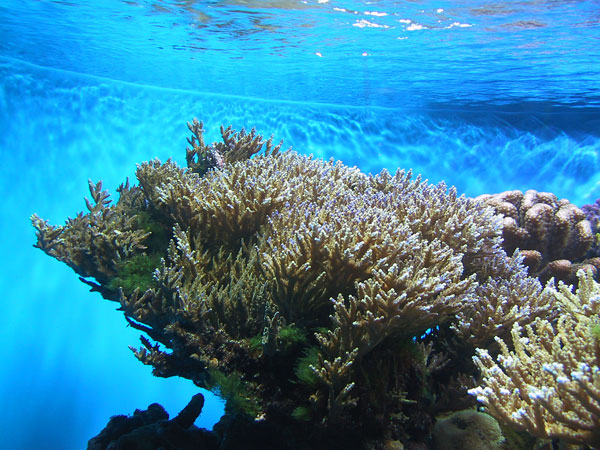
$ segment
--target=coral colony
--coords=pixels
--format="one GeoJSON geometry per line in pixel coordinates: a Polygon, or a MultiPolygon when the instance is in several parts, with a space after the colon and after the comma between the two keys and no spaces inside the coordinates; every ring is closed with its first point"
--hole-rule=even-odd
{"type": "Polygon", "coordinates": [[[191,425],[203,406],[200,394],[173,420],[156,404],[129,417],[116,415],[88,448],[319,449],[465,449],[532,448],[536,445],[570,445],[574,448],[600,447],[600,285],[594,280],[600,266],[594,252],[594,230],[581,209],[548,193],[515,191],[469,199],[442,184],[432,185],[406,171],[365,175],[355,168],[286,151],[255,133],[221,128],[223,143],[204,144],[202,123],[193,120],[185,169],[170,160],[145,162],[137,167],[137,185],[121,184],[116,204],[99,183],[90,183],[91,201],[86,199],[88,211],[55,227],[33,214],[32,221],[37,231],[37,247],[72,268],[92,290],[119,304],[129,325],[142,332],[141,347],[131,350],[160,377],[181,376],[220,395],[226,402],[225,415],[211,432],[191,425]]]}

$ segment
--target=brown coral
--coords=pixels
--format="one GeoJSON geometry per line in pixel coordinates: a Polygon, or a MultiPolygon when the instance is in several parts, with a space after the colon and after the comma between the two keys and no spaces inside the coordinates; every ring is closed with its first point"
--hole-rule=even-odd
{"type": "Polygon", "coordinates": [[[227,129],[221,126],[220,130],[223,142],[214,143],[209,146],[205,145],[203,137],[203,123],[194,118],[192,122],[187,124],[188,128],[192,133],[191,137],[187,139],[191,147],[186,149],[186,160],[188,168],[193,172],[203,175],[212,169],[221,169],[228,163],[247,160],[260,151],[265,146],[264,154],[278,154],[283,141],[273,148],[273,135],[265,142],[261,135],[257,134],[254,128],[248,134],[244,128],[239,132],[235,132],[230,125],[227,129]]]}
{"type": "Polygon", "coordinates": [[[494,418],[487,414],[473,410],[462,410],[454,413],[437,421],[433,430],[433,435],[434,449],[439,450],[499,450],[503,449],[505,440],[499,425],[494,418]]]}
{"type": "MultiPolygon", "coordinates": [[[[189,141],[186,170],[171,161],[142,163],[137,169],[138,186],[121,185],[119,202],[111,205],[100,184],[90,186],[95,204],[62,227],[52,227],[34,215],[39,248],[69,265],[106,298],[119,302],[130,325],[146,334],[136,356],[161,376],[182,375],[207,388],[217,385],[231,408],[259,417],[300,417],[318,427],[333,423],[364,433],[394,439],[401,435],[402,414],[427,415],[423,410],[404,410],[405,390],[424,380],[412,340],[430,328],[443,327],[447,332],[456,315],[483,325],[483,338],[467,326],[459,336],[472,344],[482,342],[495,332],[547,312],[546,297],[538,299],[539,285],[524,274],[519,259],[509,260],[500,246],[500,221],[491,209],[440,184],[433,186],[405,171],[370,176],[340,163],[320,161],[272,146],[255,133],[236,133],[222,128],[223,143],[205,146],[200,121],[189,126],[194,135],[189,141]],[[490,315],[485,312],[484,296],[522,310],[490,315]],[[205,165],[207,151],[220,151],[223,163],[205,165]],[[124,289],[125,279],[138,284],[136,289],[124,289]]],[[[411,392],[414,402],[424,395],[425,389],[411,392]]]]}
{"type": "MultiPolygon", "coordinates": [[[[593,237],[590,224],[583,211],[565,199],[560,200],[552,193],[529,190],[524,193],[516,190],[493,195],[483,195],[476,198],[493,208],[504,217],[503,228],[503,247],[510,256],[516,249],[520,249],[529,270],[544,282],[552,277],[572,284],[576,282],[575,273],[581,266],[586,254],[593,242],[593,237]]],[[[585,262],[596,272],[595,261],[585,262]]]]}
{"type": "Polygon", "coordinates": [[[531,323],[538,317],[551,317],[555,312],[552,306],[553,295],[547,290],[543,289],[538,279],[529,277],[526,269],[522,264],[522,255],[516,252],[513,257],[509,258],[501,254],[496,255],[493,267],[485,269],[494,271],[486,278],[480,278],[480,282],[474,291],[478,301],[472,304],[470,308],[465,309],[458,313],[457,320],[453,327],[461,337],[475,347],[482,347],[486,348],[492,344],[495,337],[510,338],[510,331],[515,324],[524,325],[531,323]]]}
{"type": "Polygon", "coordinates": [[[591,272],[578,271],[579,287],[575,294],[568,286],[561,284],[558,290],[549,287],[560,306],[560,316],[556,322],[539,318],[531,325],[522,328],[517,325],[513,326],[512,337],[513,351],[503,340],[498,339],[502,351],[496,360],[484,349],[479,349],[475,361],[483,375],[482,385],[469,392],[488,407],[490,413],[499,420],[519,430],[525,430],[534,436],[546,439],[559,439],[570,444],[586,444],[595,448],[600,447],[600,321],[600,285],[593,280],[591,272]]]}
{"type": "Polygon", "coordinates": [[[94,183],[90,180],[88,184],[93,201],[85,200],[88,214],[78,213],[74,219],[68,219],[64,226],[52,226],[34,214],[31,219],[38,236],[36,247],[66,264],[83,277],[93,277],[100,283],[105,283],[116,275],[119,262],[145,250],[147,246],[146,242],[151,233],[141,228],[136,213],[141,213],[141,198],[139,188],[130,189],[128,184],[118,187],[122,197],[118,207],[110,206],[111,200],[108,191],[102,190],[102,182],[94,183]]]}

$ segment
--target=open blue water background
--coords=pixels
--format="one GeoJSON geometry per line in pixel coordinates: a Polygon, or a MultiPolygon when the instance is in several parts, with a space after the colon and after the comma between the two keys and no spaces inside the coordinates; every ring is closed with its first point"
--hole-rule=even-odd
{"type": "MultiPolygon", "coordinates": [[[[219,124],[257,128],[298,151],[341,160],[369,172],[409,167],[433,182],[445,181],[467,195],[531,188],[551,191],[580,205],[600,198],[600,6],[597,1],[526,0],[514,1],[339,1],[253,0],[171,1],[112,0],[66,1],[0,0],[0,285],[2,312],[0,316],[0,436],[7,449],[80,449],[115,414],[126,414],[158,401],[174,416],[197,390],[185,379],[155,379],[126,346],[138,344],[138,332],[128,328],[116,305],[90,293],[71,270],[31,246],[36,239],[28,217],[34,212],[58,225],[84,208],[88,177],[112,191],[135,171],[135,164],[156,157],[184,162],[186,122],[195,116],[204,121],[209,140],[217,140],[219,124]]],[[[210,428],[223,411],[218,399],[211,395],[198,424],[210,428]]]]}

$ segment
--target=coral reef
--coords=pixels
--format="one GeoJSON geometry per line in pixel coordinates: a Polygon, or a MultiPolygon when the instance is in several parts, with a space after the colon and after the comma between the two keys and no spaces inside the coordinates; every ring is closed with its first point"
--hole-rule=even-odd
{"type": "Polygon", "coordinates": [[[535,275],[544,283],[552,277],[570,284],[577,284],[576,271],[581,268],[590,268],[596,275],[600,267],[600,259],[593,258],[583,261],[593,242],[593,236],[591,226],[583,211],[564,199],[560,200],[552,193],[529,190],[525,193],[515,190],[493,195],[486,194],[477,198],[493,208],[504,217],[503,228],[503,247],[510,256],[516,249],[520,250],[530,274],[535,275]]]}
{"type": "Polygon", "coordinates": [[[557,290],[551,287],[561,310],[556,322],[540,318],[523,329],[516,324],[512,330],[512,343],[514,349],[510,350],[508,344],[498,339],[502,351],[495,361],[486,349],[478,349],[475,361],[483,375],[482,385],[469,391],[481,402],[486,405],[490,413],[499,420],[519,430],[524,430],[537,438],[553,439],[557,438],[566,443],[600,447],[600,285],[593,280],[591,271],[584,272],[579,270],[579,286],[575,295],[567,285],[561,284],[557,290]]]}
{"type": "Polygon", "coordinates": [[[386,442],[418,447],[428,442],[435,415],[442,411],[475,403],[464,386],[472,386],[476,368],[470,358],[475,346],[488,347],[496,335],[510,339],[510,328],[554,315],[551,296],[535,278],[528,277],[520,255],[507,256],[502,247],[502,219],[480,201],[460,196],[442,183],[434,186],[406,171],[365,175],[356,168],[284,151],[259,135],[221,128],[223,143],[204,145],[202,122],[187,124],[192,134],[186,156],[187,168],[154,160],[137,166],[138,185],[122,184],[115,204],[100,183],[89,183],[92,200],[86,200],[88,211],[55,227],[33,214],[32,222],[37,232],[37,247],[71,267],[90,288],[118,304],[130,326],[144,333],[134,355],[160,377],[181,376],[226,398],[226,416],[221,426],[233,433],[257,433],[277,443],[278,448],[329,448],[343,439],[355,448],[384,448],[386,442]],[[294,434],[296,440],[285,445],[282,437],[294,434]]]}

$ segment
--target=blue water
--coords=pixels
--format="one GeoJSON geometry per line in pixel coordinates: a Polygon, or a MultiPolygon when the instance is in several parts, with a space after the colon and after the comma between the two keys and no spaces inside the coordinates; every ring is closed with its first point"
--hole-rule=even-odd
{"type": "MultiPolygon", "coordinates": [[[[186,122],[195,116],[204,121],[209,140],[217,140],[219,124],[254,127],[303,153],[342,160],[367,172],[408,167],[434,182],[443,180],[468,195],[529,188],[551,191],[580,205],[600,198],[600,9],[596,1],[313,1],[275,0],[189,1],[64,1],[0,0],[0,231],[2,236],[0,290],[2,296],[0,368],[0,436],[10,449],[80,449],[110,418],[159,401],[174,416],[197,390],[185,379],[158,379],[134,358],[127,346],[138,345],[138,332],[130,329],[114,305],[89,292],[70,269],[31,247],[36,238],[27,218],[34,212],[58,225],[84,208],[88,179],[101,180],[112,192],[127,177],[133,177],[136,163],[156,157],[184,162],[186,122]]],[[[211,395],[198,424],[209,428],[221,414],[222,405],[211,395]]]]}

